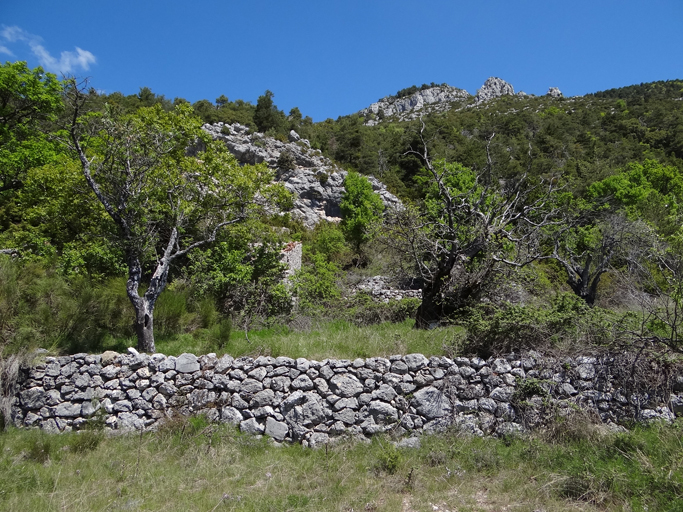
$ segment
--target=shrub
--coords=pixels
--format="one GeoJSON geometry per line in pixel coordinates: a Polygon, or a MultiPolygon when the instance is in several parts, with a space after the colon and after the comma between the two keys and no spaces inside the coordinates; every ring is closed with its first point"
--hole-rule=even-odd
{"type": "Polygon", "coordinates": [[[294,169],[296,166],[296,161],[293,155],[288,151],[282,151],[279,156],[277,160],[277,168],[281,171],[288,171],[294,169]]]}
{"type": "Polygon", "coordinates": [[[532,348],[555,347],[563,344],[608,345],[616,340],[617,328],[626,318],[617,316],[597,307],[592,308],[574,294],[564,293],[556,296],[548,307],[539,307],[527,305],[505,304],[499,306],[492,303],[484,303],[467,309],[466,313],[458,322],[468,330],[465,350],[487,357],[494,354],[532,348]]]}

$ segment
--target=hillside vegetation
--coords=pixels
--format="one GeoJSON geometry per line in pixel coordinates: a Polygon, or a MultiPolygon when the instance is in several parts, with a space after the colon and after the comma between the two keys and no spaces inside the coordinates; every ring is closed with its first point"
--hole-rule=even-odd
{"type": "MultiPolygon", "coordinates": [[[[222,96],[214,102],[170,101],[143,87],[138,95],[101,94],[18,63],[2,65],[3,90],[2,181],[0,286],[4,297],[0,307],[0,343],[5,354],[37,347],[69,352],[125,348],[136,336],[142,349],[156,338],[173,353],[185,346],[198,350],[278,351],[255,333],[313,332],[330,320],[357,326],[416,319],[416,327],[453,326],[436,352],[462,351],[483,354],[523,348],[556,348],[576,339],[588,350],[653,342],[667,350],[679,351],[681,204],[683,197],[683,82],[675,80],[627,87],[575,98],[504,96],[476,104],[473,99],[414,121],[383,120],[372,127],[358,114],[314,124],[295,108],[287,115],[276,108],[269,90],[254,105],[222,96]],[[198,128],[203,122],[239,122],[279,139],[293,129],[335,162],[350,170],[341,225],[324,223],[309,231],[286,213],[288,199],[283,189],[265,189],[273,174],[263,166],[236,166],[233,157],[198,128]],[[422,291],[422,298],[380,304],[367,294],[351,292],[356,283],[381,273],[397,288],[409,281],[422,291]],[[291,239],[304,242],[304,267],[285,284],[278,249],[291,239]],[[375,174],[404,200],[405,209],[384,212],[362,175],[375,174]],[[164,133],[176,133],[161,145],[153,146],[164,133]],[[261,209],[260,197],[268,197],[269,209],[261,209]],[[202,140],[188,153],[189,140],[202,140]]],[[[387,353],[379,349],[338,353],[344,355],[387,353]]],[[[398,91],[403,96],[431,87],[426,85],[398,91]]]]}

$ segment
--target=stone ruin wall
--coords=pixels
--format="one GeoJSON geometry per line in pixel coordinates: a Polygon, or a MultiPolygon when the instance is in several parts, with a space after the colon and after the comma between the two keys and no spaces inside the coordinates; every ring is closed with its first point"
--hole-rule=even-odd
{"type": "Polygon", "coordinates": [[[76,354],[72,356],[46,357],[44,362],[22,371],[17,394],[13,399],[11,420],[17,427],[37,427],[53,433],[84,428],[89,418],[99,415],[111,431],[153,429],[173,414],[204,414],[210,421],[232,423],[245,433],[268,435],[278,442],[290,441],[316,447],[342,435],[364,438],[387,431],[407,436],[454,426],[476,435],[503,435],[522,431],[540,424],[550,415],[582,408],[609,425],[625,421],[670,420],[683,413],[683,374],[673,378],[673,391],[657,397],[629,391],[629,385],[613,376],[610,369],[615,359],[608,356],[553,360],[532,352],[526,356],[489,359],[432,357],[416,354],[349,360],[328,359],[321,361],[262,356],[258,358],[183,354],[179,356],[105,353],[101,355],[76,354]]]}

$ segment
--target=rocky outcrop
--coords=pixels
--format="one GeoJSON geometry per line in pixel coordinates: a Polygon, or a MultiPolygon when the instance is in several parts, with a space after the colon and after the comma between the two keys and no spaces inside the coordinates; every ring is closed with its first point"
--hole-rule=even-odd
{"type": "Polygon", "coordinates": [[[514,95],[514,89],[512,85],[501,79],[496,77],[489,77],[477,92],[475,98],[475,102],[479,104],[504,95],[514,95]]]}
{"type": "Polygon", "coordinates": [[[366,124],[370,126],[377,124],[381,118],[395,116],[402,121],[414,119],[425,113],[429,112],[449,110],[453,102],[460,104],[471,97],[467,91],[446,85],[441,85],[418,91],[407,97],[399,98],[392,96],[386,97],[357,113],[366,118],[366,124]]]}
{"type": "Polygon", "coordinates": [[[389,284],[389,279],[384,276],[375,276],[366,279],[355,286],[352,290],[354,294],[360,292],[370,295],[375,301],[380,302],[387,303],[392,300],[401,300],[405,298],[411,298],[422,299],[422,290],[418,288],[405,286],[401,287],[394,287],[389,284]]]}
{"type": "MultiPolygon", "coordinates": [[[[277,170],[277,178],[296,197],[292,216],[301,220],[309,229],[322,220],[338,222],[341,215],[340,204],[344,188],[343,184],[347,172],[334,164],[319,151],[311,149],[308,141],[300,138],[295,131],[290,132],[289,139],[286,143],[259,133],[250,133],[248,127],[237,124],[228,125],[221,123],[212,125],[207,124],[202,127],[215,139],[222,140],[241,164],[251,164],[264,163],[277,170]],[[278,160],[283,153],[291,154],[292,169],[278,169],[278,160]]],[[[368,177],[374,191],[379,194],[387,208],[396,207],[401,204],[399,199],[388,191],[385,185],[373,177],[368,177]]]]}
{"type": "Polygon", "coordinates": [[[11,419],[16,427],[35,427],[54,432],[84,429],[93,415],[103,422],[108,430],[121,431],[152,429],[175,414],[187,415],[202,414],[212,421],[230,423],[251,434],[265,434],[277,441],[301,442],[309,446],[321,446],[340,434],[362,438],[384,432],[411,435],[454,427],[476,435],[505,435],[541,425],[549,418],[581,409],[608,424],[633,421],[670,420],[683,413],[683,376],[676,375],[672,387],[654,393],[650,382],[639,388],[619,355],[552,359],[533,352],[490,359],[433,357],[416,354],[350,360],[326,359],[321,361],[283,357],[241,357],[183,354],[177,357],[160,354],[146,355],[131,350],[130,354],[105,353],[101,355],[76,354],[72,356],[50,357],[21,372],[16,393],[12,398],[11,419]]]}
{"type": "Polygon", "coordinates": [[[546,95],[549,96],[556,98],[560,98],[564,96],[563,95],[559,88],[555,87],[550,87],[546,95]]]}

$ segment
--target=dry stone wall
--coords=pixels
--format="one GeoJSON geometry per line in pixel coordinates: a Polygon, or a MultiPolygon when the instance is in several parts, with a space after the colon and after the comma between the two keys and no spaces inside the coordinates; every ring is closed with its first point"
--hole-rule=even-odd
{"type": "Polygon", "coordinates": [[[497,359],[429,357],[419,354],[351,360],[328,359],[321,361],[262,356],[258,358],[183,354],[179,356],[105,353],[101,355],[76,354],[72,356],[48,357],[43,362],[23,371],[12,409],[12,421],[19,427],[37,427],[54,432],[83,428],[91,417],[99,417],[111,431],[153,429],[173,414],[205,414],[211,421],[232,423],[246,433],[267,435],[278,441],[294,441],[315,447],[343,434],[360,437],[391,431],[403,434],[438,431],[453,425],[477,435],[501,435],[521,431],[543,422],[545,415],[581,408],[590,411],[604,422],[670,420],[683,413],[683,375],[677,377],[671,393],[657,396],[634,392],[627,382],[622,382],[609,371],[615,358],[584,357],[555,361],[534,353],[497,359]]]}

